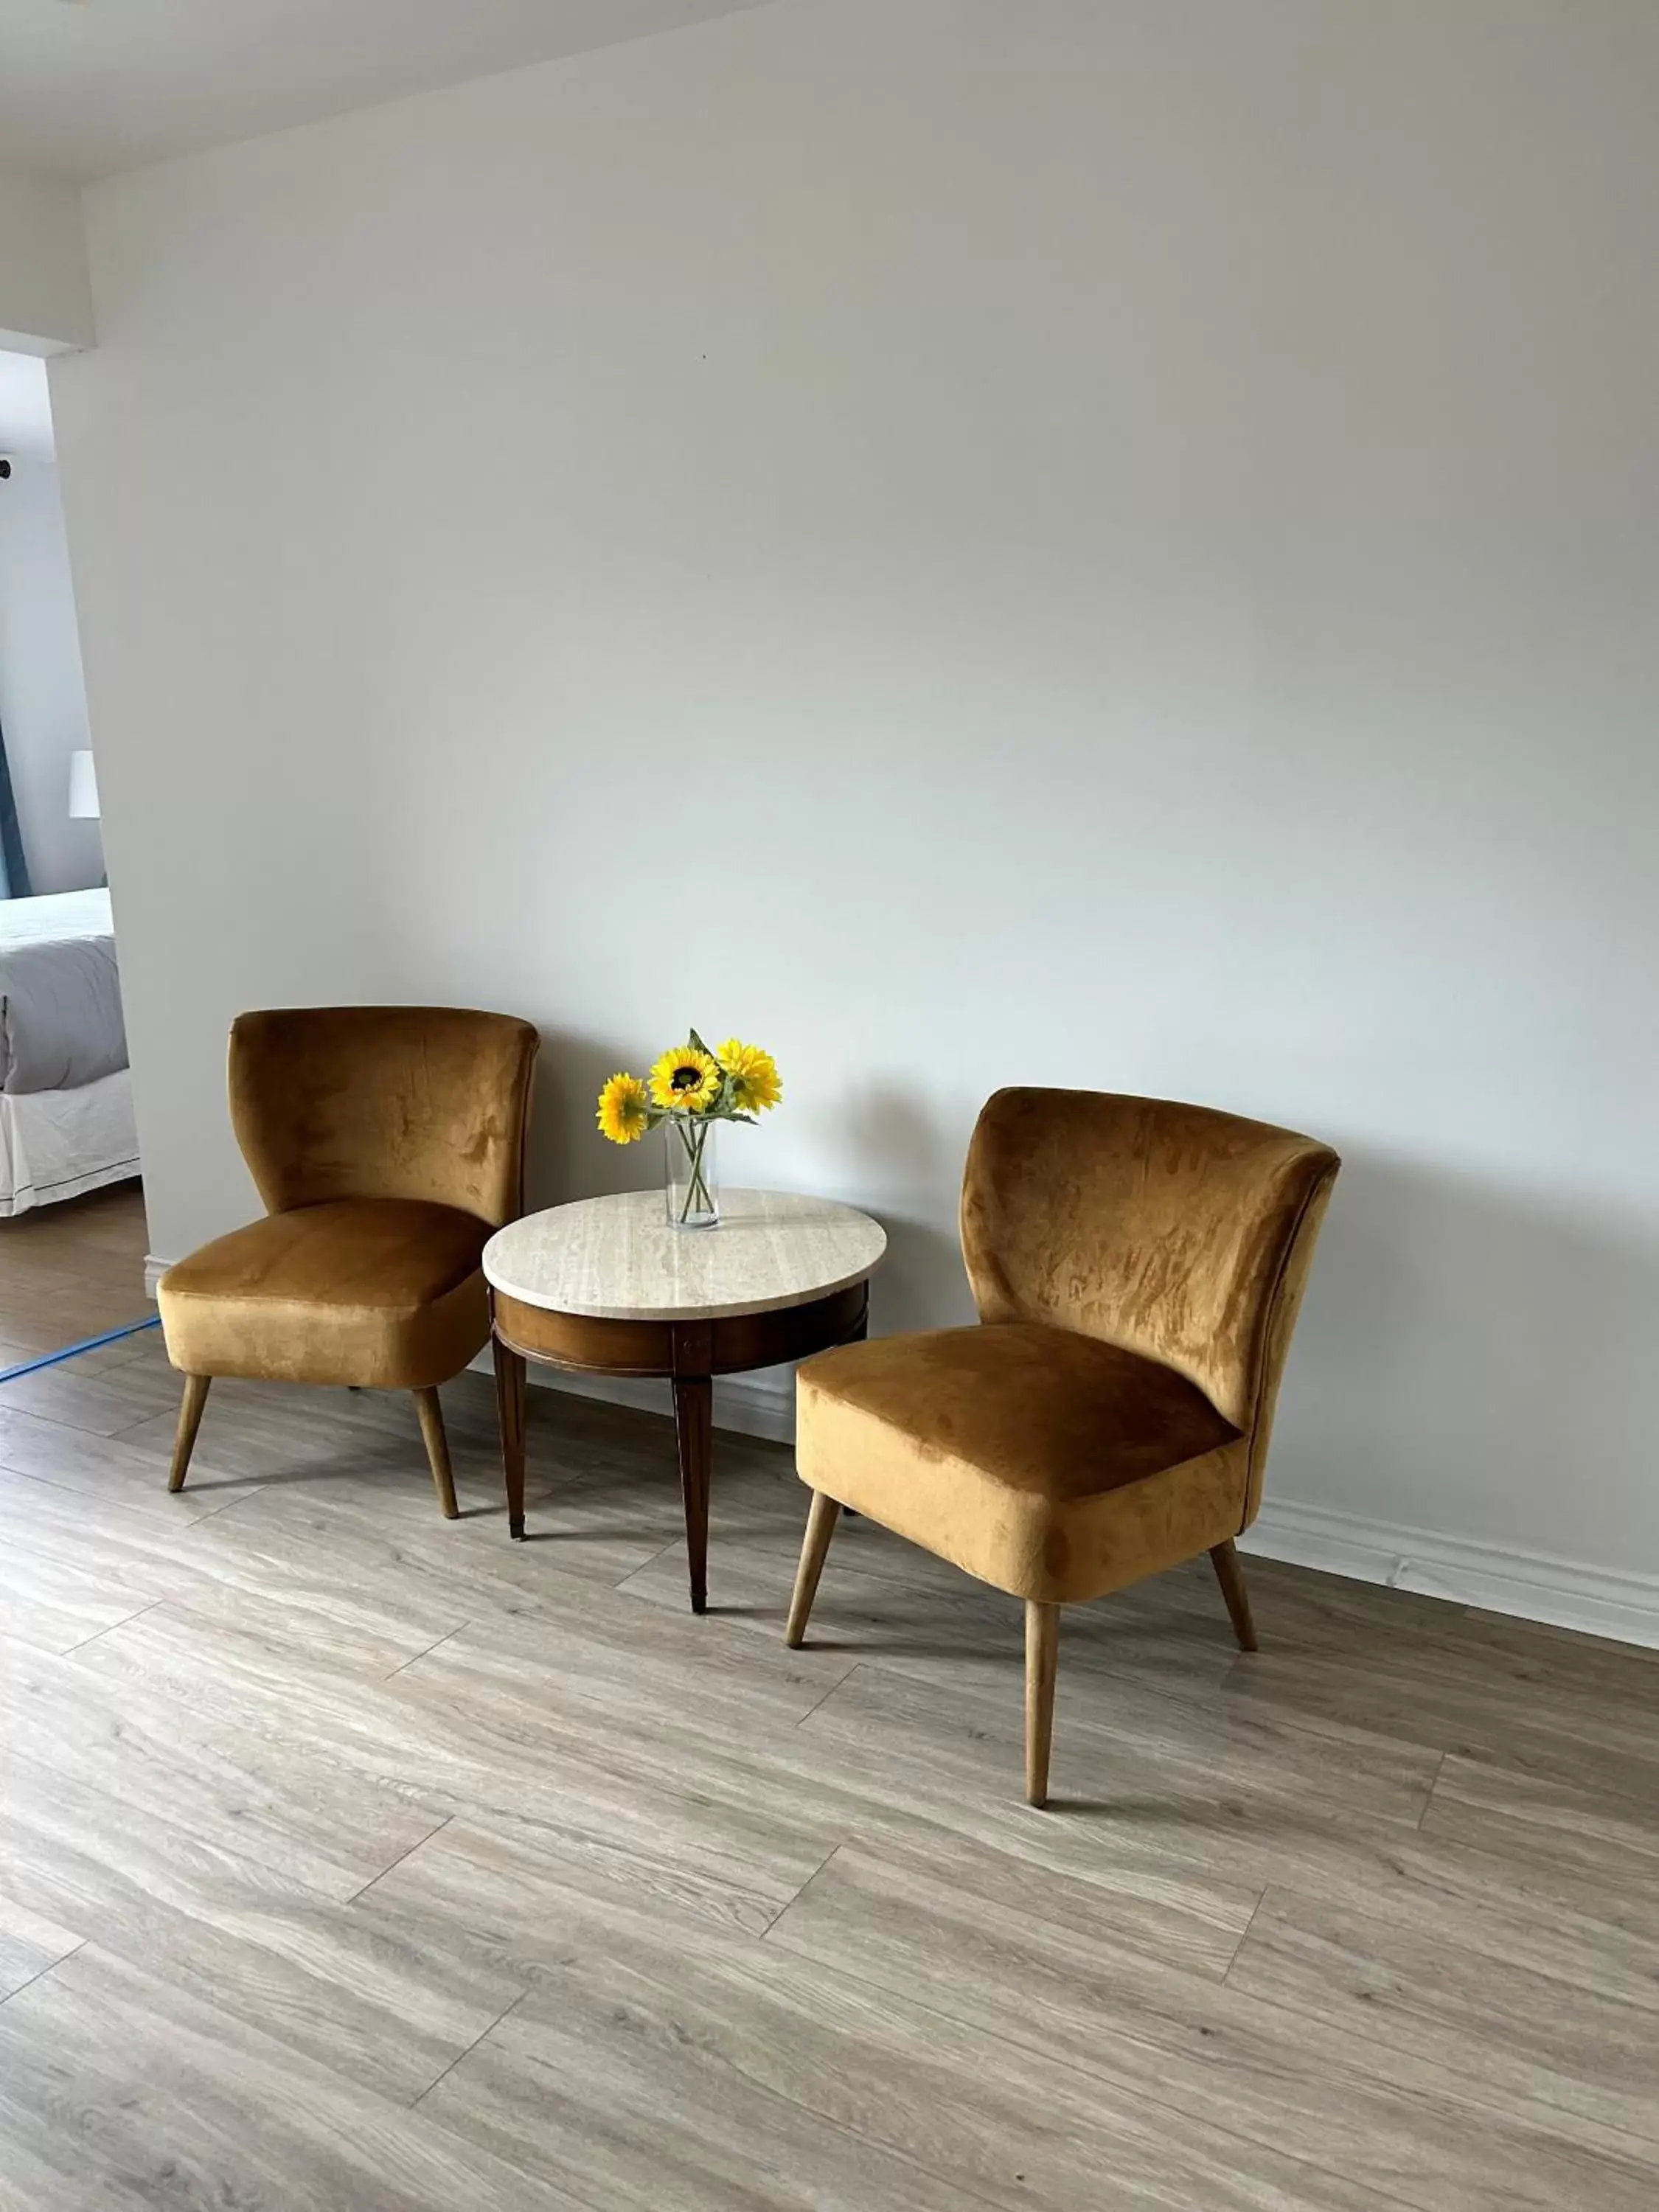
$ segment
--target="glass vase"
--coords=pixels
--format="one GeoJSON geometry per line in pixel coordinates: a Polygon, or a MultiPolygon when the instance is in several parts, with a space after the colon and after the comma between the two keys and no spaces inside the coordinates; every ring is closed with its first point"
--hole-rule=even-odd
{"type": "Polygon", "coordinates": [[[665,1144],[665,1200],[668,1221],[678,1229],[717,1227],[720,1217],[715,1143],[716,1121],[689,1114],[671,1115],[663,1124],[665,1144]]]}

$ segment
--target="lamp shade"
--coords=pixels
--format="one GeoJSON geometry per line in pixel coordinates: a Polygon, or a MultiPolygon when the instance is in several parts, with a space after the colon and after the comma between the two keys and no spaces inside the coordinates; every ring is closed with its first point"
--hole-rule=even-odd
{"type": "Polygon", "coordinates": [[[71,752],[70,765],[69,815],[76,818],[98,818],[100,815],[93,751],[87,749],[71,752]]]}

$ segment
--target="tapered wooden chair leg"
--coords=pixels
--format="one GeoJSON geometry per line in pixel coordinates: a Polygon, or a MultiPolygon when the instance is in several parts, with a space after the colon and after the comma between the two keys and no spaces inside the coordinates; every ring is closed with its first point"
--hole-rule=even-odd
{"type": "Polygon", "coordinates": [[[1028,1801],[1038,1808],[1047,1804],[1057,1665],[1060,1606],[1056,1604],[1030,1599],[1026,1601],[1025,1745],[1026,1791],[1028,1801]]]}
{"type": "Polygon", "coordinates": [[[432,1387],[413,1391],[436,1492],[445,1517],[453,1519],[459,1517],[448,1448],[438,1390],[432,1387]]]}
{"type": "Polygon", "coordinates": [[[1210,1555],[1240,1649],[1249,1653],[1257,1650],[1258,1644],[1243,1569],[1233,1540],[1228,1540],[1211,1549],[1210,1555]]]}
{"type": "Polygon", "coordinates": [[[789,1648],[798,1648],[802,1644],[823,1565],[841,1510],[838,1502],[823,1492],[814,1492],[792,1599],[785,1639],[789,1648]]]}
{"type": "Polygon", "coordinates": [[[169,1492],[177,1492],[183,1488],[210,1387],[210,1376],[188,1374],[184,1376],[184,1392],[180,1405],[168,1480],[169,1492]]]}

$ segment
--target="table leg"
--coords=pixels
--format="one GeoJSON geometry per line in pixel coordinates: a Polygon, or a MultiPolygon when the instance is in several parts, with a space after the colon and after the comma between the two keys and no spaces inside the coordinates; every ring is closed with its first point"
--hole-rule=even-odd
{"type": "Polygon", "coordinates": [[[525,1534],[524,1497],[526,1474],[525,1427],[526,1362],[497,1337],[492,1345],[510,1536],[522,1540],[525,1534]]]}
{"type": "Polygon", "coordinates": [[[712,1443],[712,1378],[705,1376],[675,1376],[673,1388],[680,1476],[684,1498],[692,1612],[700,1615],[707,1610],[707,1558],[709,1502],[709,1474],[712,1443]]]}

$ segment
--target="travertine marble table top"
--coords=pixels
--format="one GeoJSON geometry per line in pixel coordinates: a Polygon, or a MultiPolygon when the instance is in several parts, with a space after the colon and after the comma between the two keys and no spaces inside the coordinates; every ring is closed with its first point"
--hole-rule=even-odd
{"type": "Polygon", "coordinates": [[[721,1221],[716,1229],[681,1230],[669,1225],[660,1188],[576,1201],[529,1216],[499,1231],[483,1248],[483,1272],[495,1288],[527,1304],[594,1318],[685,1321],[757,1313],[812,1302],[861,1280],[877,1267],[885,1249],[885,1232],[877,1222],[852,1206],[800,1194],[726,1188],[720,1194],[721,1221]]]}

